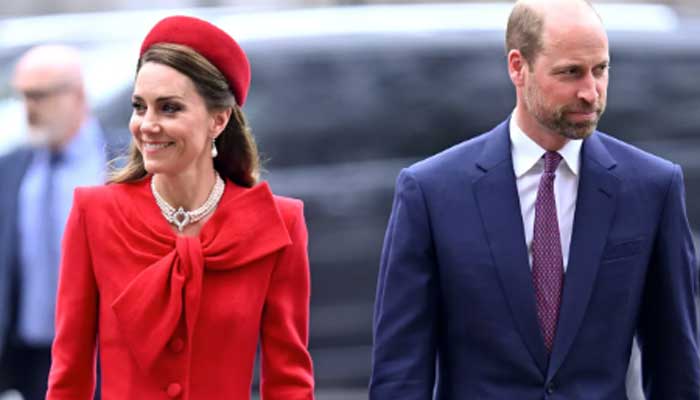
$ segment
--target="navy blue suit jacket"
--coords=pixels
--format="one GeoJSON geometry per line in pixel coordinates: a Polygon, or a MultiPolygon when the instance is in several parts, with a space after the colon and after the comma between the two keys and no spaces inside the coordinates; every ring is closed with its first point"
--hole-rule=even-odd
{"type": "Polygon", "coordinates": [[[403,170],[399,176],[381,261],[374,320],[373,370],[370,386],[370,400],[467,400],[471,399],[520,400],[558,399],[565,400],[626,400],[625,379],[634,334],[638,335],[643,356],[643,375],[647,400],[700,400],[700,378],[694,297],[696,276],[692,239],[686,216],[682,173],[679,167],[597,131],[584,141],[576,211],[558,327],[552,354],[547,355],[539,327],[506,121],[491,131],[403,170]]]}
{"type": "Polygon", "coordinates": [[[22,180],[31,160],[32,154],[31,150],[27,148],[22,148],[0,157],[0,357],[2,356],[7,334],[14,322],[15,305],[13,303],[14,299],[10,292],[16,289],[19,258],[18,203],[18,194],[22,180]]]}

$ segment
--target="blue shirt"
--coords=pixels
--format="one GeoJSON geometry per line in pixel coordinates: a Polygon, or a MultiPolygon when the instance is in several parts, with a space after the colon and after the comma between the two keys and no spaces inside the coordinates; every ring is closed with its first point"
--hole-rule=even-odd
{"type": "Polygon", "coordinates": [[[26,345],[41,346],[50,346],[54,333],[55,301],[59,267],[60,242],[71,207],[75,187],[102,184],[105,179],[106,159],[102,132],[96,120],[88,119],[60,155],[60,161],[55,163],[52,171],[50,150],[42,148],[34,151],[32,160],[20,186],[18,223],[20,244],[20,290],[17,329],[18,336],[26,345]],[[47,182],[52,181],[51,200],[47,198],[47,182]],[[47,245],[46,240],[52,241],[56,254],[51,255],[51,246],[47,245]]]}

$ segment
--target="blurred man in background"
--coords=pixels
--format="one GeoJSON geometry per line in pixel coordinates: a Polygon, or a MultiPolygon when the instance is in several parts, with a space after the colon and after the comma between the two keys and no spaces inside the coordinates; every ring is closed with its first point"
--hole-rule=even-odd
{"type": "Polygon", "coordinates": [[[11,388],[18,390],[27,400],[44,399],[51,358],[51,345],[54,333],[54,319],[55,297],[60,260],[60,243],[65,222],[71,206],[73,190],[77,186],[100,184],[104,181],[106,160],[103,134],[96,120],[89,115],[79,55],[76,49],[55,45],[33,47],[21,57],[16,65],[12,82],[13,89],[22,97],[26,111],[29,146],[22,147],[0,158],[0,393],[11,388]]]}

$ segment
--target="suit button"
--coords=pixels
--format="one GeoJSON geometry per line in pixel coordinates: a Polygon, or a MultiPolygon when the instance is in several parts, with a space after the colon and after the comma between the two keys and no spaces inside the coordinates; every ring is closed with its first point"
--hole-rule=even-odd
{"type": "Polygon", "coordinates": [[[169,344],[170,350],[176,353],[179,353],[184,349],[185,345],[184,340],[180,338],[176,338],[172,340],[171,340],[169,344]]]}
{"type": "Polygon", "coordinates": [[[551,395],[553,394],[555,390],[555,386],[554,382],[549,382],[546,387],[545,392],[547,395],[551,395]]]}
{"type": "Polygon", "coordinates": [[[182,391],[182,386],[178,383],[172,383],[168,386],[167,391],[167,395],[172,398],[174,398],[180,395],[182,391]]]}

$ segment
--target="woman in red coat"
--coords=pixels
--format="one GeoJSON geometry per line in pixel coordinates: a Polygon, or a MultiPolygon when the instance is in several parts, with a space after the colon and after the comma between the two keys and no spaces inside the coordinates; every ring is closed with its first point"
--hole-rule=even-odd
{"type": "Polygon", "coordinates": [[[261,393],[264,400],[313,399],[312,363],[307,349],[308,335],[309,279],[306,230],[301,201],[274,196],[265,183],[256,185],[259,155],[239,107],[243,105],[251,76],[246,56],[232,38],[212,24],[190,17],[169,17],[157,23],[142,44],[133,96],[133,113],[130,124],[133,139],[129,163],[106,186],[78,189],[65,234],[57,304],[56,333],[47,399],[89,400],[94,393],[96,353],[99,347],[103,400],[180,398],[192,400],[249,399],[258,338],[261,351],[261,393]]]}

